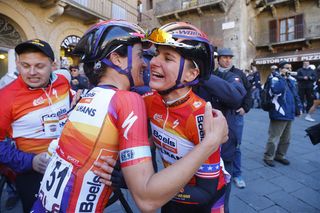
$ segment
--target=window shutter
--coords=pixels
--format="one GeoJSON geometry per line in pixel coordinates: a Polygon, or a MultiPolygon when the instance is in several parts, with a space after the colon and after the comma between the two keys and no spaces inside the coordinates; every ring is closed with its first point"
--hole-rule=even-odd
{"type": "Polygon", "coordinates": [[[269,23],[269,35],[270,43],[274,43],[278,41],[277,28],[277,20],[271,20],[269,23]]]}
{"type": "Polygon", "coordinates": [[[303,38],[304,36],[304,21],[303,14],[301,14],[296,16],[295,17],[295,39],[303,38]]]}

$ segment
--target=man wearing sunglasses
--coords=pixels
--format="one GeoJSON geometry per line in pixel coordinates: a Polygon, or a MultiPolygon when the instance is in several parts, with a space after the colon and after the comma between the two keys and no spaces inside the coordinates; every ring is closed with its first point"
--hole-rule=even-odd
{"type": "MultiPolygon", "coordinates": [[[[41,184],[38,199],[34,206],[34,212],[56,211],[63,212],[102,212],[112,191],[109,175],[102,172],[108,166],[102,162],[114,163],[114,159],[119,159],[123,174],[129,189],[135,201],[142,212],[151,212],[160,207],[177,194],[191,178],[201,165],[227,138],[227,127],[226,122],[220,111],[214,111],[215,117],[213,118],[211,104],[207,104],[205,114],[206,118],[202,127],[204,133],[202,143],[198,145],[177,163],[155,174],[153,169],[147,131],[147,120],[144,102],[139,94],[128,91],[134,86],[143,85],[143,71],[145,67],[141,39],[144,35],[143,30],[137,25],[122,20],[112,20],[99,23],[88,30],[80,40],[73,53],[79,55],[84,64],[84,70],[90,81],[95,87],[82,98],[71,113],[59,141],[59,147],[49,164],[41,184]]],[[[167,139],[163,138],[165,142],[171,143],[167,139]]]]}

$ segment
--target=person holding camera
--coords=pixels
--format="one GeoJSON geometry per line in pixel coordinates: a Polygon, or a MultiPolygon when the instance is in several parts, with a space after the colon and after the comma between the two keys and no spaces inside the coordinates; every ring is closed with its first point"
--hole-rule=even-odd
{"type": "Polygon", "coordinates": [[[286,154],[289,147],[290,140],[291,134],[291,128],[294,118],[302,113],[302,105],[299,98],[293,77],[290,76],[290,63],[284,60],[279,62],[279,69],[273,72],[272,73],[271,83],[270,88],[272,96],[272,102],[274,106],[269,112],[270,123],[268,133],[268,140],[266,145],[266,149],[264,155],[264,161],[267,166],[274,167],[274,160],[284,165],[289,165],[290,161],[286,158],[286,154]],[[275,142],[280,140],[276,148],[275,142]]]}

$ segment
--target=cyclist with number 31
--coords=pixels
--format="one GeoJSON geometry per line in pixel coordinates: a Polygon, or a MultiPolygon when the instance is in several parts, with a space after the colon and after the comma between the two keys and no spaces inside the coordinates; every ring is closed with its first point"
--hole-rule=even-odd
{"type": "Polygon", "coordinates": [[[34,205],[33,210],[37,212],[49,211],[54,212],[102,212],[112,191],[112,187],[99,182],[100,178],[97,174],[102,170],[94,165],[96,161],[102,163],[100,156],[107,156],[114,159],[119,158],[123,173],[129,189],[137,205],[142,212],[151,212],[162,206],[178,193],[186,184],[204,161],[226,141],[228,132],[226,121],[220,111],[214,111],[217,116],[213,117],[211,105],[206,105],[204,128],[205,136],[201,144],[196,145],[193,150],[180,161],[156,174],[153,168],[147,130],[147,120],[144,102],[138,94],[128,91],[133,86],[143,85],[143,69],[146,65],[143,60],[141,39],[145,34],[139,26],[125,21],[112,20],[99,23],[88,30],[80,40],[74,51],[81,57],[86,75],[95,87],[82,98],[71,113],[59,141],[59,145],[46,170],[39,192],[38,199],[34,205]]]}

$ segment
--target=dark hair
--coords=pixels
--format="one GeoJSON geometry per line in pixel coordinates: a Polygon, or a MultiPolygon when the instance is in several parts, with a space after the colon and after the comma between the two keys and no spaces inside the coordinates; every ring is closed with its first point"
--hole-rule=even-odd
{"type": "MultiPolygon", "coordinates": [[[[207,63],[207,61],[205,61],[205,57],[203,57],[203,55],[198,52],[192,51],[194,52],[187,51],[183,51],[183,50],[179,48],[175,48],[175,50],[179,53],[186,59],[190,60],[192,65],[191,68],[195,68],[194,64],[191,62],[193,61],[198,65],[200,73],[203,72],[205,72],[205,63],[207,63]]],[[[197,48],[201,49],[203,48],[199,45],[199,42],[190,40],[185,40],[187,41],[183,41],[183,43],[188,44],[194,46],[200,46],[197,48]]],[[[199,75],[200,77],[200,74],[199,75]]]]}
{"type": "Polygon", "coordinates": [[[127,45],[122,44],[122,45],[120,48],[119,45],[112,45],[110,48],[111,51],[110,50],[109,54],[112,52],[116,52],[118,54],[122,57],[127,57],[128,52],[127,51],[127,45]]]}
{"type": "MultiPolygon", "coordinates": [[[[104,74],[108,66],[106,64],[102,63],[100,63],[100,66],[96,66],[95,68],[95,64],[94,62],[90,62],[88,63],[84,63],[83,70],[84,68],[84,72],[87,77],[92,85],[95,86],[99,83],[101,78],[104,74]]],[[[111,51],[109,52],[114,52],[118,54],[122,57],[127,57],[127,45],[122,45],[120,48],[119,45],[112,45],[110,49],[115,51],[111,51]]]]}
{"type": "Polygon", "coordinates": [[[78,69],[79,71],[79,66],[75,65],[70,65],[69,68],[70,72],[72,69],[78,69]]]}

